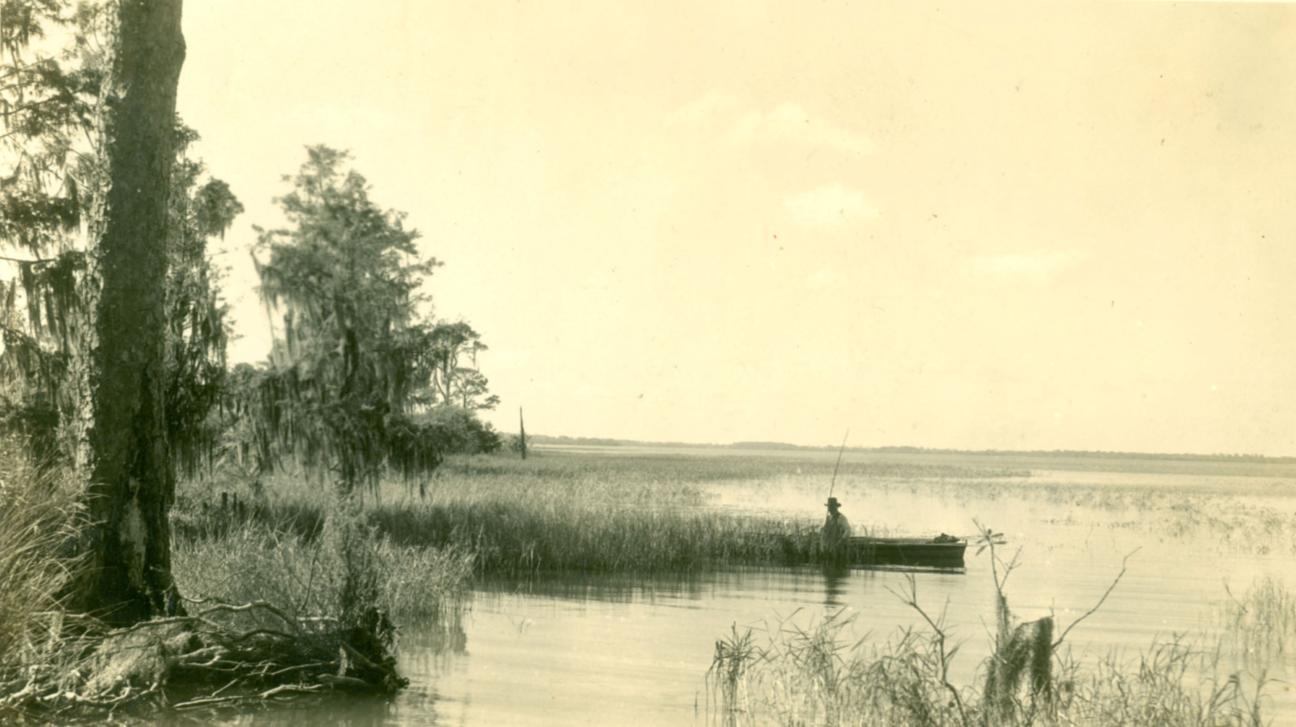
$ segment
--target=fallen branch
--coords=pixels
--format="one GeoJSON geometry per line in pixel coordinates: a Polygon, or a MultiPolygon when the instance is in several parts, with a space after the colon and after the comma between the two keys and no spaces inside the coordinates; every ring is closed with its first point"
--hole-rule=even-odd
{"type": "Polygon", "coordinates": [[[241,604],[215,604],[188,616],[162,618],[115,630],[86,628],[66,636],[52,635],[38,662],[24,664],[22,672],[0,674],[0,714],[15,713],[37,722],[53,717],[108,718],[132,709],[146,714],[160,708],[183,710],[230,707],[332,691],[390,693],[407,683],[395,671],[395,661],[388,652],[391,623],[376,611],[362,619],[365,625],[344,626],[330,617],[294,618],[266,601],[241,604]],[[283,626],[268,629],[257,615],[268,615],[283,626]],[[173,703],[168,695],[177,691],[186,697],[173,703]]]}

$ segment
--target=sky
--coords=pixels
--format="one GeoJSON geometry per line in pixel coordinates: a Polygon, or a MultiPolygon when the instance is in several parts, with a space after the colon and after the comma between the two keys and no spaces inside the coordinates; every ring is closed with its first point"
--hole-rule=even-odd
{"type": "Polygon", "coordinates": [[[784,2],[634,3],[225,0],[185,4],[188,53],[180,83],[179,112],[204,137],[196,150],[247,207],[221,245],[239,335],[230,352],[234,361],[260,361],[270,349],[266,312],[257,302],[249,252],[257,226],[281,223],[273,201],[315,142],[350,149],[378,204],[407,212],[424,252],[446,262],[426,284],[441,319],[470,321],[492,349],[479,360],[502,404],[487,419],[512,432],[524,406],[528,432],[665,441],[837,443],[849,428],[851,445],[1296,454],[1296,5],[1059,3],[784,2]]]}

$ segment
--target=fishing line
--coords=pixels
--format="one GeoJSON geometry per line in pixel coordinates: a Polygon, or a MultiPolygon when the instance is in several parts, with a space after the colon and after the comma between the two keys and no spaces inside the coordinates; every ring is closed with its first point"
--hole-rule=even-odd
{"type": "Polygon", "coordinates": [[[830,484],[830,490],[828,494],[830,499],[832,495],[835,487],[835,481],[844,451],[844,448],[849,435],[849,428],[847,428],[841,444],[830,484]]]}

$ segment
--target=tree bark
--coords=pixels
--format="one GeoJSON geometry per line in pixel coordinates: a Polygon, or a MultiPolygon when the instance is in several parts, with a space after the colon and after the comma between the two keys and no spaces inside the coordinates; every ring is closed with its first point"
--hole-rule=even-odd
{"type": "Polygon", "coordinates": [[[87,568],[72,597],[71,604],[118,625],[176,611],[176,593],[171,571],[171,540],[168,513],[174,498],[174,472],[169,460],[164,405],[164,294],[170,174],[173,162],[176,92],[185,50],[181,27],[182,0],[117,0],[110,63],[101,93],[102,186],[92,218],[87,287],[91,290],[83,345],[85,391],[80,469],[89,477],[87,506],[90,522],[84,544],[87,568]]]}

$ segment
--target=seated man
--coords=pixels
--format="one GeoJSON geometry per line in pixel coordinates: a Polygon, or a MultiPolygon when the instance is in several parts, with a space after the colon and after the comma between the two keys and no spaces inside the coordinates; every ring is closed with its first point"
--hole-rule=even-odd
{"type": "Polygon", "coordinates": [[[835,559],[845,559],[847,542],[851,535],[851,527],[847,519],[840,511],[840,502],[834,497],[830,497],[827,502],[828,514],[821,531],[821,544],[824,554],[835,559]]]}

